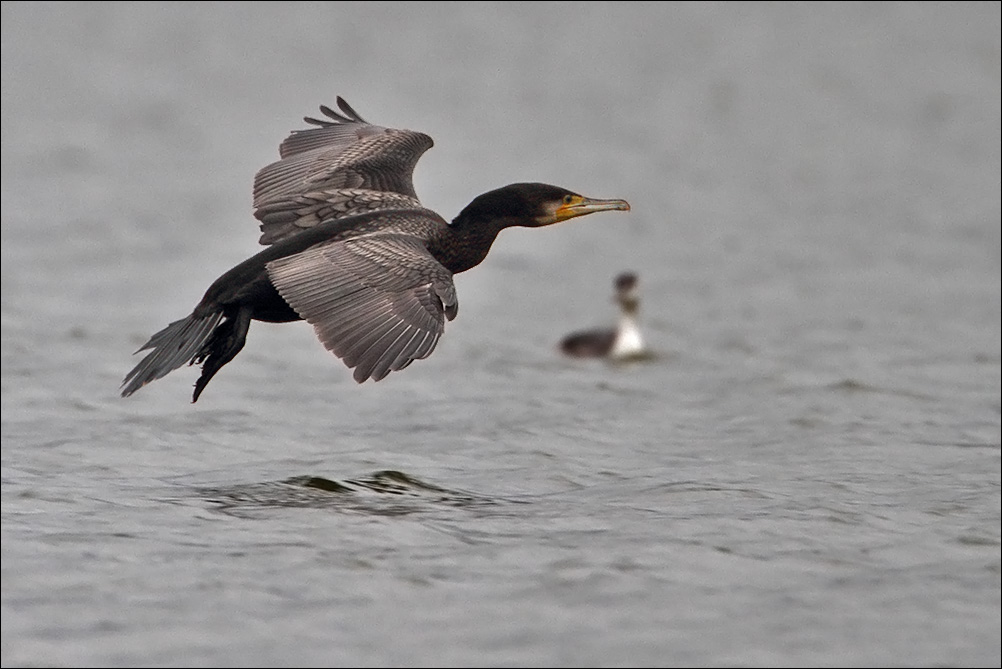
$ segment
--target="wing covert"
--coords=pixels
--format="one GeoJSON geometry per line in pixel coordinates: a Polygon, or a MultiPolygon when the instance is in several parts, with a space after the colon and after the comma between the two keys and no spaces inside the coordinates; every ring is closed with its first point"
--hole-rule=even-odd
{"type": "Polygon", "coordinates": [[[271,244],[323,221],[381,208],[421,207],[413,185],[413,171],[418,160],[434,143],[425,133],[381,127],[364,121],[342,98],[337,97],[340,113],[321,105],[321,111],[329,120],[303,119],[318,127],[294,131],[281,144],[279,150],[281,159],[262,168],[255,177],[253,203],[262,233],[260,244],[271,244]]]}
{"type": "Polygon", "coordinates": [[[436,261],[418,239],[406,235],[377,233],[311,247],[303,252],[267,263],[267,272],[282,298],[305,320],[311,324],[324,346],[355,370],[353,376],[359,384],[369,378],[378,381],[387,375],[431,354],[444,330],[444,320],[456,317],[458,305],[451,273],[436,261]]]}

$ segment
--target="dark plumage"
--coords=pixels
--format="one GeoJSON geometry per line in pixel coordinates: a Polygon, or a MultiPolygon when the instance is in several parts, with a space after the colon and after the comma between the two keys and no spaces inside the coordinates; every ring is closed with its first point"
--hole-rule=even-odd
{"type": "Polygon", "coordinates": [[[139,351],[151,351],[124,379],[121,392],[124,396],[186,364],[202,364],[202,374],[196,382],[192,402],[196,401],[212,377],[242,350],[251,321],[285,322],[307,320],[325,347],[354,369],[355,381],[377,380],[431,354],[444,330],[445,320],[456,318],[458,303],[452,276],[476,266],[485,258],[499,231],[510,226],[538,227],[599,211],[630,210],[627,201],[590,199],[556,186],[536,183],[516,183],[478,196],[450,223],[420,204],[413,187],[412,172],[420,156],[434,144],[424,133],[384,128],[367,123],[339,96],[340,113],[321,107],[328,120],[304,119],[317,127],[293,132],[280,146],[280,160],[265,167],[254,178],[254,207],[266,249],[224,273],[209,288],[191,314],[159,331],[139,351]]]}

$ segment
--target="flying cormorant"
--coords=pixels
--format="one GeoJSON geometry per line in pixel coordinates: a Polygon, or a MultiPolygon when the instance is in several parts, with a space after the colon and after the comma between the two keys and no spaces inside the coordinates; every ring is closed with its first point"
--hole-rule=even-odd
{"type": "Polygon", "coordinates": [[[516,183],[479,195],[449,223],[420,204],[411,179],[416,162],[434,143],[427,134],[369,124],[338,96],[340,113],[321,105],[324,120],[304,118],[313,128],[295,131],[278,147],[281,159],[259,170],[254,181],[254,216],[260,221],[261,241],[267,248],[224,273],[210,286],[191,314],[154,334],[138,352],[150,351],[122,381],[122,397],[186,364],[202,364],[202,372],[195,385],[192,401],[196,401],[212,377],[242,350],[252,320],[272,322],[308,321],[325,347],[344,361],[359,384],[369,378],[377,381],[432,353],[448,320],[454,319],[459,308],[452,276],[482,263],[500,230],[512,226],[541,227],[594,212],[630,209],[627,201],[591,199],[560,187],[538,183],[516,183]]]}

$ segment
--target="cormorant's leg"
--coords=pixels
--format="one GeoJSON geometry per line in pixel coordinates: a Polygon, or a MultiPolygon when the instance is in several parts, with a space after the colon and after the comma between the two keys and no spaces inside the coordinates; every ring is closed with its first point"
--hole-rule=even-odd
{"type": "Polygon", "coordinates": [[[233,359],[244,346],[252,317],[252,310],[247,307],[242,307],[233,315],[228,314],[226,318],[213,332],[211,336],[194,359],[195,364],[204,361],[201,375],[195,385],[192,402],[195,403],[210,380],[222,367],[233,359]]]}

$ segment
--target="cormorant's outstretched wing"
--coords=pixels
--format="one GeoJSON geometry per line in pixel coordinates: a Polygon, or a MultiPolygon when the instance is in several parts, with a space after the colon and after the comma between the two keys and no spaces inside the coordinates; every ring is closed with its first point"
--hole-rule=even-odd
{"type": "Polygon", "coordinates": [[[415,208],[421,206],[413,187],[412,174],[417,161],[434,143],[429,136],[419,132],[386,128],[365,122],[342,98],[337,97],[339,113],[325,106],[319,108],[329,121],[306,117],[304,121],[319,127],[294,131],[279,147],[281,159],[261,169],[254,178],[254,216],[261,221],[261,244],[268,245],[327,220],[384,208],[415,208]]]}
{"type": "Polygon", "coordinates": [[[360,383],[369,378],[378,381],[387,375],[431,354],[444,330],[444,320],[456,317],[458,305],[451,273],[430,254],[421,240],[405,234],[377,232],[339,241],[315,245],[300,253],[270,262],[266,265],[269,277],[281,296],[301,317],[312,325],[324,346],[354,369],[354,379],[360,383]]]}

